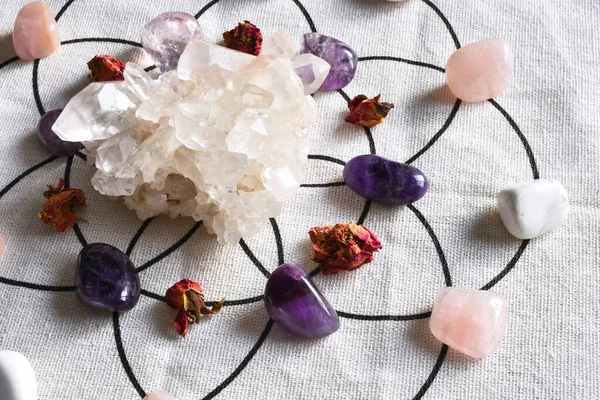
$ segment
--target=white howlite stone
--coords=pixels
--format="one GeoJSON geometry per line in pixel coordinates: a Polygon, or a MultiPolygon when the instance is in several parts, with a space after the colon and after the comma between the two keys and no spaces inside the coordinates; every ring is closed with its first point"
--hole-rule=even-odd
{"type": "Polygon", "coordinates": [[[37,387],[37,382],[34,370],[27,359],[21,354],[16,352],[4,350],[0,352],[0,400],[38,400],[37,387]]]}
{"type": "Polygon", "coordinates": [[[567,193],[561,183],[552,179],[538,179],[538,180],[523,182],[502,190],[497,197],[499,213],[508,231],[514,236],[520,239],[530,239],[540,236],[561,225],[567,218],[569,211],[569,202],[567,193]]]}
{"type": "Polygon", "coordinates": [[[257,57],[200,41],[191,41],[180,58],[177,70],[168,72],[153,81],[144,70],[134,63],[127,63],[124,82],[92,83],[71,100],[53,127],[63,140],[84,142],[89,162],[95,164],[97,171],[91,180],[95,189],[108,196],[123,197],[125,204],[143,220],[162,213],[174,217],[190,217],[203,222],[209,232],[215,233],[221,243],[237,244],[241,238],[257,233],[267,225],[269,218],[279,216],[284,202],[294,196],[303,178],[308,153],[304,131],[317,117],[316,105],[311,96],[305,95],[305,88],[290,59],[271,55],[261,55],[257,57]]]}

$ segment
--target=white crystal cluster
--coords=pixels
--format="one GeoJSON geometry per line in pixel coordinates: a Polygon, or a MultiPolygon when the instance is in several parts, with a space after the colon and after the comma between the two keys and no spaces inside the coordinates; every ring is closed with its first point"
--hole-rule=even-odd
{"type": "Polygon", "coordinates": [[[166,73],[154,80],[135,63],[127,63],[124,82],[92,83],[72,98],[52,128],[62,140],[84,142],[90,162],[94,162],[98,170],[92,179],[93,186],[101,193],[111,196],[122,196],[127,206],[136,211],[139,218],[145,219],[162,213],[174,217],[184,216],[203,221],[209,232],[215,233],[221,243],[236,244],[240,238],[257,233],[268,223],[268,218],[279,216],[283,203],[294,195],[302,180],[308,152],[303,131],[316,119],[316,105],[311,96],[305,95],[305,88],[290,59],[269,54],[257,57],[200,41],[192,41],[181,56],[177,70],[166,73]]]}

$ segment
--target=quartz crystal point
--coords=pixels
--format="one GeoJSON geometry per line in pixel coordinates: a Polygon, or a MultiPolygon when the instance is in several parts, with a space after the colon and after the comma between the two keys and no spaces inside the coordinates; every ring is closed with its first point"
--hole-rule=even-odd
{"type": "Polygon", "coordinates": [[[346,185],[357,194],[366,199],[378,203],[390,205],[405,205],[417,201],[425,195],[429,187],[428,179],[421,171],[409,165],[396,162],[374,155],[363,155],[354,158],[346,164],[343,174],[346,185]]]}
{"type": "Polygon", "coordinates": [[[292,58],[292,60],[296,72],[301,79],[304,85],[304,93],[308,95],[312,94],[319,90],[327,77],[331,69],[330,65],[322,59],[312,54],[309,53],[305,54],[300,54],[292,58]]]}
{"type": "Polygon", "coordinates": [[[141,290],[139,277],[129,257],[115,247],[101,243],[92,243],[83,248],[79,255],[76,272],[76,292],[82,302],[92,307],[106,310],[112,312],[121,312],[131,310],[138,302],[141,290]]]}
{"type": "Polygon", "coordinates": [[[58,157],[65,157],[75,155],[83,146],[80,142],[68,142],[64,141],[57,136],[51,128],[63,110],[59,109],[55,110],[49,111],[41,117],[37,127],[37,136],[42,144],[51,155],[58,157]]]}
{"type": "Polygon", "coordinates": [[[470,44],[453,53],[446,64],[446,75],[448,86],[455,96],[466,102],[479,102],[493,98],[503,93],[512,82],[514,58],[512,50],[504,40],[498,39],[491,39],[470,44]]]}
{"type": "Polygon", "coordinates": [[[13,45],[15,52],[20,59],[25,60],[32,60],[46,57],[55,52],[60,46],[61,42],[56,21],[52,13],[46,4],[40,1],[36,1],[26,4],[19,12],[15,20],[13,31],[13,45]]]}
{"type": "Polygon", "coordinates": [[[265,305],[268,313],[275,323],[292,335],[307,338],[319,338],[330,335],[338,330],[340,325],[339,318],[335,310],[323,296],[314,284],[310,276],[300,267],[294,264],[283,264],[274,271],[268,279],[265,291],[265,305]]]}
{"type": "Polygon", "coordinates": [[[52,128],[62,140],[84,142],[89,163],[95,163],[98,170],[92,179],[93,187],[104,195],[124,197],[125,204],[143,220],[159,214],[202,220],[210,233],[215,233],[220,243],[237,244],[241,238],[257,233],[268,224],[268,219],[279,216],[283,203],[293,197],[303,179],[308,151],[305,141],[305,129],[316,120],[316,105],[311,96],[305,95],[304,85],[296,73],[291,60],[270,55],[254,56],[192,39],[180,58],[178,68],[152,80],[144,70],[134,63],[127,63],[123,82],[92,83],[71,100],[52,128]]]}
{"type": "Polygon", "coordinates": [[[276,32],[272,35],[263,41],[262,46],[261,55],[272,55],[276,57],[291,58],[296,54],[296,50],[294,42],[287,32],[281,30],[276,32]]]}
{"type": "Polygon", "coordinates": [[[324,60],[330,65],[331,69],[320,90],[329,91],[338,90],[348,85],[354,78],[358,64],[358,58],[354,50],[348,45],[340,40],[317,33],[308,33],[304,35],[301,46],[300,53],[311,53],[324,60]]]}
{"type": "Polygon", "coordinates": [[[38,386],[34,370],[28,360],[21,354],[13,351],[1,350],[0,353],[0,400],[38,400],[38,386]]]}
{"type": "Polygon", "coordinates": [[[180,58],[188,43],[193,39],[203,39],[202,31],[197,21],[192,15],[181,12],[167,12],[157,16],[143,27],[141,34],[141,42],[144,49],[154,60],[160,73],[176,69],[180,58]]]}
{"type": "Polygon", "coordinates": [[[552,179],[539,179],[520,183],[504,189],[498,195],[497,200],[499,213],[507,230],[515,237],[521,239],[531,239],[542,235],[554,229],[562,224],[568,216],[570,207],[567,192],[560,182],[552,179]]]}
{"type": "Polygon", "coordinates": [[[486,291],[461,289],[449,287],[441,290],[436,297],[429,324],[432,334],[439,340],[454,349],[474,358],[485,358],[496,350],[500,345],[506,333],[508,314],[508,305],[505,299],[501,295],[486,291]]]}

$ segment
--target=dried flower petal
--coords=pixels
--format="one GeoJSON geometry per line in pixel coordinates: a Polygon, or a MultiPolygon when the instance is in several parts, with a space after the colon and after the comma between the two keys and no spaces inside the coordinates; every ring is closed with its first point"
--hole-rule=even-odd
{"type": "Polygon", "coordinates": [[[201,315],[215,314],[219,313],[224,303],[224,299],[210,308],[205,305],[205,297],[200,284],[191,280],[185,279],[180,281],[167,290],[165,297],[167,305],[175,310],[179,310],[174,322],[178,334],[185,337],[188,331],[189,323],[198,323],[201,315]]]}
{"type": "Polygon", "coordinates": [[[97,55],[91,60],[87,64],[90,71],[89,78],[92,82],[122,81],[124,80],[124,76],[125,64],[120,60],[109,55],[103,55],[99,56],[97,55]]]}
{"type": "Polygon", "coordinates": [[[246,20],[235,28],[222,34],[225,41],[225,46],[231,49],[250,54],[259,56],[262,45],[263,36],[259,28],[250,22],[246,20]]]}
{"type": "Polygon", "coordinates": [[[377,251],[382,248],[381,244],[376,235],[367,227],[350,222],[349,224],[338,224],[334,226],[324,226],[312,228],[309,232],[309,235],[313,244],[314,254],[313,260],[320,264],[321,272],[325,275],[335,274],[344,271],[351,271],[357,269],[373,260],[373,252],[377,251]]]}
{"type": "Polygon", "coordinates": [[[64,184],[64,180],[60,179],[58,187],[48,186],[49,190],[44,192],[44,196],[47,200],[42,211],[38,214],[43,223],[51,223],[56,232],[65,232],[71,229],[77,221],[77,217],[73,214],[73,208],[79,205],[85,207],[86,203],[84,192],[79,189],[63,189],[64,184]]]}
{"type": "Polygon", "coordinates": [[[373,127],[381,123],[383,123],[390,110],[395,106],[391,103],[384,103],[380,102],[380,95],[377,95],[374,99],[369,99],[364,95],[359,95],[347,104],[350,111],[349,115],[345,119],[345,121],[350,123],[362,125],[366,127],[373,127]]]}

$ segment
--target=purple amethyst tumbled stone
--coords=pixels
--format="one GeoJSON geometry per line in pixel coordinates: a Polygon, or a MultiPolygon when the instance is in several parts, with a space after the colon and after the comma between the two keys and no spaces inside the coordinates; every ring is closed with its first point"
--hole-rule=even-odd
{"type": "Polygon", "coordinates": [[[300,267],[294,264],[283,264],[271,274],[266,285],[264,300],[267,311],[275,323],[293,335],[310,339],[325,337],[337,331],[340,325],[339,318],[335,310],[323,296],[314,284],[310,276],[300,267]]]}
{"type": "Polygon", "coordinates": [[[40,141],[49,153],[57,157],[66,157],[74,155],[84,146],[78,142],[70,142],[64,141],[57,136],[52,129],[52,127],[62,111],[62,109],[57,109],[55,110],[49,111],[43,115],[39,121],[37,128],[37,135],[40,141]]]}
{"type": "Polygon", "coordinates": [[[348,85],[354,78],[358,64],[358,57],[354,50],[347,44],[337,39],[317,33],[308,33],[303,36],[300,53],[311,53],[321,58],[331,65],[331,69],[320,89],[324,91],[331,91],[340,89],[348,85]]]}
{"type": "Polygon", "coordinates": [[[92,307],[106,310],[112,312],[119,312],[131,310],[138,302],[141,290],[139,277],[132,262],[129,257],[118,249],[110,245],[101,243],[93,243],[84,247],[79,255],[76,273],[76,292],[82,302],[92,307]]]}
{"type": "Polygon", "coordinates": [[[392,161],[376,155],[362,155],[352,159],[346,164],[343,174],[345,183],[349,188],[362,197],[377,203],[396,206],[410,204],[422,198],[426,193],[429,187],[428,178],[419,170],[409,165],[392,161]]]}

